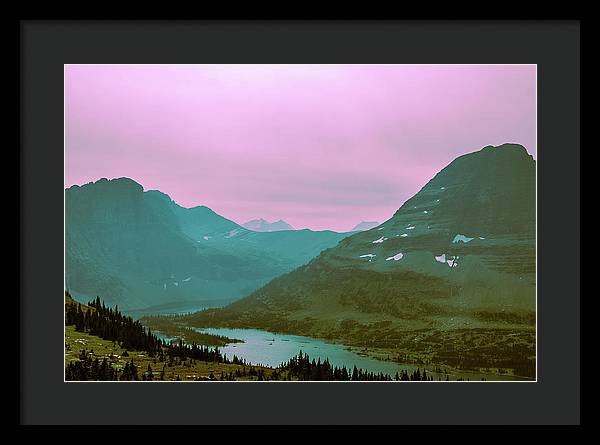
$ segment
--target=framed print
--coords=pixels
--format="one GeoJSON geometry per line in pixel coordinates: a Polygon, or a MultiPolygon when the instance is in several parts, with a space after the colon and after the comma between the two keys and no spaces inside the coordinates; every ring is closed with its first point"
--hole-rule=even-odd
{"type": "Polygon", "coordinates": [[[23,258],[21,291],[22,423],[167,424],[224,423],[241,424],[386,424],[579,423],[579,23],[491,22],[272,22],[214,22],[23,22],[22,87],[23,258]],[[48,399],[72,403],[92,397],[97,401],[91,409],[66,416],[44,408],[48,399]],[[124,413],[120,398],[158,407],[152,414],[124,413]],[[392,408],[401,399],[412,404],[414,412],[401,414],[392,408]],[[229,402],[247,399],[261,408],[253,411],[229,402]],[[370,409],[347,413],[349,400],[370,409]],[[177,406],[167,414],[159,406],[177,406]],[[407,39],[421,44],[407,49],[407,39]],[[435,46],[429,38],[443,36],[435,46]]]}

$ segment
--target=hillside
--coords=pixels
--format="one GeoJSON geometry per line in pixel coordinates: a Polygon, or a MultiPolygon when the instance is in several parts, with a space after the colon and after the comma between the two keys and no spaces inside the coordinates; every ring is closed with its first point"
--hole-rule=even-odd
{"type": "Polygon", "coordinates": [[[212,340],[208,339],[209,343],[179,340],[165,341],[137,321],[121,313],[117,308],[106,307],[99,297],[85,306],[77,302],[65,291],[65,381],[158,381],[174,380],[211,381],[218,380],[225,381],[248,380],[262,381],[271,380],[313,380],[362,381],[366,380],[431,381],[425,369],[412,371],[398,370],[394,377],[387,374],[370,372],[356,367],[352,369],[331,365],[328,359],[316,361],[301,351],[276,368],[253,364],[235,355],[228,357],[217,349],[205,345],[213,345],[212,340]]]}
{"type": "Polygon", "coordinates": [[[246,295],[275,277],[305,263],[324,249],[333,246],[347,235],[328,231],[315,232],[308,230],[258,233],[246,229],[203,206],[188,209],[178,205],[167,195],[158,191],[144,191],[141,185],[128,178],[104,179],[81,186],[74,186],[65,190],[66,281],[67,289],[77,298],[84,300],[101,294],[109,304],[117,304],[123,309],[135,309],[175,302],[238,298],[246,295]]]}
{"type": "MultiPolygon", "coordinates": [[[[487,147],[457,158],[430,180],[420,191],[401,206],[391,219],[376,227],[350,236],[303,266],[274,280],[242,299],[222,309],[207,310],[187,317],[188,323],[197,326],[229,326],[262,328],[342,340],[348,343],[395,348],[404,343],[410,331],[438,332],[433,337],[443,338],[453,334],[443,332],[480,329],[484,336],[483,344],[500,341],[505,355],[510,353],[511,337],[515,332],[531,332],[535,326],[535,162],[522,145],[506,144],[498,147],[487,147]]],[[[528,338],[518,361],[534,355],[534,339],[528,338]]]]}

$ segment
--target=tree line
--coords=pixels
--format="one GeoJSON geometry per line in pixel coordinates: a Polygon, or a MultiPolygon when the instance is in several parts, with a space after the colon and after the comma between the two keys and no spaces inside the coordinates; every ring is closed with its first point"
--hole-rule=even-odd
{"type": "Polygon", "coordinates": [[[345,367],[332,366],[327,357],[322,363],[320,358],[311,360],[308,354],[300,351],[298,355],[292,358],[278,368],[282,372],[287,372],[288,376],[298,380],[319,381],[390,381],[394,380],[399,381],[432,381],[433,377],[429,376],[424,369],[422,373],[419,368],[409,374],[406,370],[396,373],[394,379],[388,374],[370,372],[361,368],[353,367],[352,371],[345,367]]]}
{"type": "MultiPolygon", "coordinates": [[[[311,359],[308,354],[301,352],[267,374],[264,369],[257,368],[234,355],[231,360],[219,351],[218,347],[213,348],[196,344],[186,344],[181,339],[177,342],[167,342],[159,338],[138,321],[121,313],[116,305],[115,309],[108,308],[98,297],[88,303],[84,309],[80,303],[66,304],[65,325],[74,325],[76,331],[88,333],[119,344],[124,350],[122,357],[128,357],[127,350],[144,351],[163,366],[159,379],[164,377],[165,364],[171,366],[187,359],[192,364],[196,361],[214,362],[238,365],[242,367],[227,373],[222,373],[220,378],[211,375],[210,380],[234,380],[246,377],[252,377],[260,381],[267,380],[341,381],[433,381],[432,377],[424,370],[417,369],[411,373],[404,370],[397,372],[394,377],[387,374],[370,372],[354,366],[352,370],[345,367],[333,366],[328,359],[311,359]]],[[[150,367],[141,373],[132,359],[126,362],[123,368],[119,370],[115,368],[104,358],[100,361],[93,357],[93,351],[84,350],[80,352],[79,360],[70,362],[66,367],[65,380],[151,380],[155,377],[150,367]]]]}
{"type": "Polygon", "coordinates": [[[87,304],[88,308],[84,311],[79,303],[66,305],[65,324],[75,326],[76,331],[88,333],[106,340],[118,342],[123,349],[145,351],[153,358],[164,346],[164,342],[154,335],[139,322],[128,316],[121,314],[116,306],[114,310],[106,307],[98,297],[87,304]]]}
{"type": "Polygon", "coordinates": [[[65,369],[65,381],[86,381],[90,380],[103,381],[132,381],[152,379],[152,372],[149,377],[147,372],[140,377],[138,370],[139,367],[134,364],[133,360],[126,362],[122,370],[118,370],[111,365],[105,357],[100,361],[96,358],[92,358],[93,354],[93,350],[88,352],[85,349],[80,352],[79,360],[70,362],[65,369]]]}
{"type": "MultiPolygon", "coordinates": [[[[182,359],[198,360],[211,362],[245,364],[245,361],[238,359],[235,355],[232,362],[217,349],[195,344],[186,344],[181,340],[176,343],[169,343],[159,338],[138,321],[129,316],[123,315],[118,309],[118,305],[113,309],[109,308],[98,298],[89,302],[84,309],[79,302],[67,304],[65,310],[65,324],[74,326],[76,331],[83,332],[111,341],[118,343],[121,348],[125,349],[123,356],[128,356],[127,350],[143,351],[160,362],[167,362],[171,364],[182,359]]],[[[123,369],[118,371],[112,367],[105,358],[100,362],[92,357],[94,352],[83,349],[77,361],[70,362],[66,367],[65,380],[139,380],[152,379],[152,372],[146,371],[140,377],[137,367],[132,360],[128,361],[123,369]]],[[[71,297],[67,291],[66,296],[71,297]]]]}

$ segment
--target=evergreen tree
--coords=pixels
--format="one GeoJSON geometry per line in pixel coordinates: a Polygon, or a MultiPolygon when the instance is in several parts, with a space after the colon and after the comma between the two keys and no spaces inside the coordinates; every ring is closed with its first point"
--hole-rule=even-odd
{"type": "Polygon", "coordinates": [[[147,374],[147,380],[152,381],[153,379],[153,372],[151,367],[149,363],[148,365],[146,376],[147,374]]]}

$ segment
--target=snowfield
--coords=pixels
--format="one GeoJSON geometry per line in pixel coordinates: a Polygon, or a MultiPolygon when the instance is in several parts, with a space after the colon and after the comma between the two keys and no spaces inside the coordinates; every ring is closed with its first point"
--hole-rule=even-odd
{"type": "Polygon", "coordinates": [[[392,260],[397,261],[403,258],[403,253],[397,253],[396,255],[386,258],[386,261],[388,261],[392,260]]]}
{"type": "Polygon", "coordinates": [[[374,244],[382,243],[389,238],[383,237],[383,236],[378,239],[372,242],[374,244]]]}
{"type": "Polygon", "coordinates": [[[470,237],[466,237],[466,236],[461,234],[457,234],[454,238],[452,242],[452,243],[456,243],[461,242],[467,243],[474,239],[475,238],[470,237]]]}

